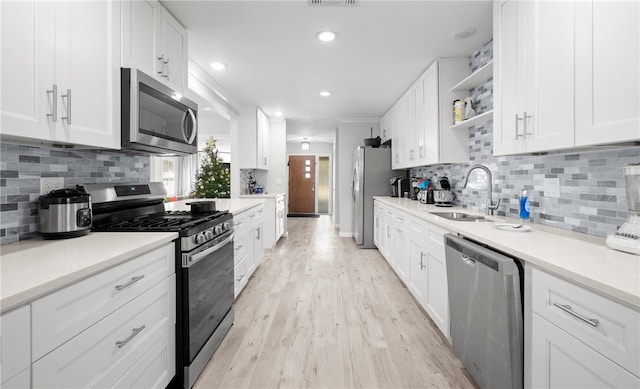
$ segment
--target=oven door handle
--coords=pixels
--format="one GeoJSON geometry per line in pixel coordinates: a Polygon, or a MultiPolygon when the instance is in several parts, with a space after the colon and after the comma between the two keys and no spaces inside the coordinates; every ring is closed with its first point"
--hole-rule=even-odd
{"type": "Polygon", "coordinates": [[[183,259],[183,264],[182,264],[184,268],[188,268],[192,266],[204,258],[213,253],[217,251],[232,241],[234,237],[234,234],[231,234],[230,236],[221,242],[212,247],[192,256],[189,256],[183,259]]]}

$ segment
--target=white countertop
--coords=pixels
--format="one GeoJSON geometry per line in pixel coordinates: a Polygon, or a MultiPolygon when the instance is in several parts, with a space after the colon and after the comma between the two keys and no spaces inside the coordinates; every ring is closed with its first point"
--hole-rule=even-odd
{"type": "Polygon", "coordinates": [[[187,203],[198,201],[214,201],[216,204],[216,210],[226,210],[233,214],[235,214],[264,203],[266,199],[262,198],[258,198],[255,196],[250,196],[255,198],[250,198],[214,199],[190,199],[173,202],[165,203],[165,210],[190,210],[190,206],[187,203]]]}
{"type": "MultiPolygon", "coordinates": [[[[462,211],[466,213],[482,214],[459,207],[438,207],[407,199],[380,196],[374,198],[385,204],[396,207],[422,219],[490,246],[519,258],[536,266],[596,290],[634,306],[640,308],[640,256],[614,250],[604,245],[606,239],[538,224],[528,224],[530,231],[508,230],[499,230],[494,227],[495,223],[485,222],[465,222],[448,220],[429,213],[434,212],[462,211]]],[[[486,216],[496,222],[519,223],[519,220],[493,216],[486,216]]]]}
{"type": "Polygon", "coordinates": [[[276,198],[281,196],[285,196],[285,193],[264,193],[263,194],[259,194],[241,195],[238,197],[242,198],[276,198]]]}
{"type": "Polygon", "coordinates": [[[85,236],[75,238],[55,240],[45,240],[41,238],[35,238],[0,247],[0,311],[3,312],[31,301],[61,288],[159,247],[179,237],[176,232],[92,232],[85,236]]]}
{"type": "MultiPolygon", "coordinates": [[[[6,311],[35,299],[159,247],[178,238],[178,234],[173,232],[92,232],[85,236],[70,239],[52,240],[45,240],[39,237],[0,247],[0,312],[6,311]]],[[[265,198],[241,199],[210,199],[216,202],[216,209],[237,213],[264,203],[265,198]]],[[[189,210],[190,208],[186,203],[193,201],[207,201],[204,199],[190,199],[165,204],[166,210],[189,210]]]]}

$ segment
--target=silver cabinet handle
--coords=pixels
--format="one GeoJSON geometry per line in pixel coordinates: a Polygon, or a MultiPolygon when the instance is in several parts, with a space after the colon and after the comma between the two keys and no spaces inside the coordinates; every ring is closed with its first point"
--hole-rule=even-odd
{"type": "Polygon", "coordinates": [[[256,236],[256,240],[260,240],[261,239],[260,234],[261,236],[260,232],[261,230],[260,228],[256,228],[257,235],[256,236]]]}
{"type": "Polygon", "coordinates": [[[420,256],[420,268],[421,270],[425,268],[426,267],[423,262],[423,257],[425,256],[424,252],[421,251],[420,256]]]}
{"type": "Polygon", "coordinates": [[[163,72],[163,76],[168,80],[170,80],[169,65],[169,58],[167,57],[164,58],[163,72]],[[166,65],[166,69],[165,67],[164,65],[166,65]]]}
{"type": "Polygon", "coordinates": [[[132,277],[130,281],[126,282],[125,284],[117,285],[115,287],[118,291],[122,290],[130,286],[139,281],[145,277],[144,275],[139,275],[141,276],[132,277]]]}
{"type": "Polygon", "coordinates": [[[554,301],[553,305],[557,307],[567,313],[585,322],[594,327],[597,327],[599,323],[599,320],[595,319],[591,319],[584,316],[572,310],[572,307],[569,305],[564,305],[554,301]]]}
{"type": "Polygon", "coordinates": [[[132,334],[131,334],[126,338],[125,339],[120,341],[116,341],[116,347],[121,348],[143,330],[147,326],[143,325],[141,327],[135,328],[132,329],[132,334]]]}
{"type": "Polygon", "coordinates": [[[157,57],[157,60],[160,61],[160,70],[157,71],[157,73],[164,77],[164,54],[163,54],[159,57],[157,57]]]}
{"type": "Polygon", "coordinates": [[[424,157],[424,146],[419,146],[419,157],[422,158],[424,157]]]}
{"type": "Polygon", "coordinates": [[[238,281],[242,281],[243,278],[244,280],[245,275],[243,274],[236,280],[238,281]]]}
{"type": "Polygon", "coordinates": [[[60,118],[67,121],[67,124],[71,124],[71,90],[67,88],[67,94],[65,94],[61,95],[61,98],[66,98],[67,100],[67,104],[66,106],[67,116],[65,117],[60,118]]]}
{"type": "Polygon", "coordinates": [[[523,135],[518,132],[519,122],[520,121],[525,119],[519,117],[517,113],[515,115],[515,138],[516,140],[521,137],[523,137],[523,135]]]}
{"type": "Polygon", "coordinates": [[[527,125],[528,119],[531,119],[532,117],[531,115],[527,115],[527,113],[528,112],[524,111],[523,122],[524,126],[523,130],[523,134],[525,138],[528,136],[532,135],[532,133],[528,131],[527,125]]]}
{"type": "Polygon", "coordinates": [[[57,84],[53,84],[52,86],[52,90],[46,90],[47,94],[52,94],[52,112],[51,114],[47,114],[47,117],[52,117],[53,122],[57,121],[57,84]]]}

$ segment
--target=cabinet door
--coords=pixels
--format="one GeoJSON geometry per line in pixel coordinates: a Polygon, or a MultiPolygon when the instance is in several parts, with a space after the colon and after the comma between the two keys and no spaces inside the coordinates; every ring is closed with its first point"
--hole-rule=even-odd
{"type": "Polygon", "coordinates": [[[257,127],[257,137],[256,141],[257,149],[257,158],[258,168],[264,169],[268,169],[269,155],[269,120],[262,110],[258,108],[256,113],[257,127]]]}
{"type": "Polygon", "coordinates": [[[409,282],[410,266],[409,244],[407,226],[406,228],[405,215],[397,215],[395,219],[395,225],[393,249],[393,255],[395,258],[395,267],[396,271],[400,277],[405,283],[409,282]]]}
{"type": "Polygon", "coordinates": [[[178,22],[166,9],[162,8],[162,31],[163,47],[162,52],[164,55],[164,73],[166,82],[179,92],[184,93],[187,86],[188,68],[188,48],[187,31],[178,22]]]}
{"type": "Polygon", "coordinates": [[[155,75],[159,77],[158,71],[161,65],[159,57],[161,52],[160,42],[161,44],[161,20],[162,8],[158,1],[152,0],[127,0],[122,2],[122,29],[123,33],[122,40],[122,66],[127,67],[136,68],[144,72],[149,75],[155,75]]]}
{"type": "Polygon", "coordinates": [[[52,114],[54,94],[47,94],[47,90],[52,90],[54,82],[54,34],[53,3],[38,1],[1,1],[0,6],[1,55],[3,64],[0,68],[2,84],[1,93],[1,134],[38,139],[53,139],[53,120],[46,114],[52,114]]]}
{"type": "Polygon", "coordinates": [[[429,248],[426,260],[428,268],[427,271],[428,276],[426,304],[425,308],[430,316],[446,337],[449,337],[449,323],[448,312],[449,308],[448,295],[448,289],[446,269],[445,254],[443,249],[429,248]]]}
{"type": "Polygon", "coordinates": [[[254,248],[255,256],[255,265],[256,267],[262,262],[264,254],[264,224],[261,220],[254,228],[255,234],[255,244],[254,248]]]}
{"type": "Polygon", "coordinates": [[[541,317],[534,313],[532,318],[531,373],[531,388],[637,388],[640,384],[640,380],[627,371],[541,317]]]}
{"type": "Polygon", "coordinates": [[[519,133],[524,136],[527,152],[544,151],[572,147],[574,143],[574,73],[575,57],[574,50],[575,2],[539,2],[520,2],[518,7],[524,7],[526,16],[525,49],[525,110],[517,112],[523,118],[519,133]]]}
{"type": "Polygon", "coordinates": [[[494,109],[493,146],[495,155],[513,154],[523,152],[525,147],[522,135],[522,115],[524,111],[525,71],[525,24],[526,17],[523,3],[513,0],[507,1],[496,1],[493,6],[494,66],[494,109]]]}
{"type": "MultiPolygon", "coordinates": [[[[2,374],[1,379],[2,387],[11,387],[5,382],[30,366],[31,358],[30,350],[31,348],[31,337],[30,339],[31,328],[30,324],[31,320],[30,306],[28,305],[0,315],[0,325],[1,329],[0,338],[0,366],[2,374]]],[[[16,382],[24,382],[21,378],[16,382]]]]}
{"type": "Polygon", "coordinates": [[[255,220],[255,212],[256,214],[255,208],[247,211],[247,224],[245,234],[245,241],[246,253],[245,266],[247,277],[249,277],[255,269],[256,265],[256,258],[255,249],[256,243],[255,226],[254,228],[255,220]]]}
{"type": "Polygon", "coordinates": [[[419,166],[424,164],[425,158],[425,123],[424,90],[423,77],[415,85],[415,115],[414,138],[413,142],[415,149],[415,161],[414,166],[419,166]]]}
{"type": "Polygon", "coordinates": [[[434,62],[426,71],[422,80],[423,88],[423,103],[424,127],[423,131],[424,141],[424,156],[422,159],[423,164],[431,164],[439,162],[439,114],[438,75],[438,63],[434,62]]]}
{"type": "Polygon", "coordinates": [[[82,2],[72,1],[70,2],[55,2],[55,33],[56,39],[55,78],[59,88],[58,117],[60,125],[56,127],[55,139],[62,142],[93,146],[112,148],[120,148],[120,2],[82,2]]]}
{"type": "Polygon", "coordinates": [[[640,4],[636,1],[589,1],[575,3],[578,13],[576,24],[576,144],[580,146],[636,140],[640,139],[640,49],[640,4]]]}
{"type": "Polygon", "coordinates": [[[410,245],[409,249],[410,259],[410,277],[409,288],[420,304],[424,307],[426,304],[426,299],[428,291],[428,272],[426,250],[421,242],[419,234],[410,238],[410,245]]]}

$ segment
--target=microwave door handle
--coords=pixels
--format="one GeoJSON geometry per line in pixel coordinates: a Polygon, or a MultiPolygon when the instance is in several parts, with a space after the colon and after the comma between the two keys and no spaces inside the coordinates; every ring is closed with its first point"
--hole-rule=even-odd
{"type": "Polygon", "coordinates": [[[183,137],[184,139],[189,145],[193,143],[197,135],[197,126],[196,117],[192,109],[188,108],[187,109],[187,110],[184,114],[182,120],[182,127],[183,137]],[[191,117],[194,129],[195,130],[191,132],[191,137],[187,139],[187,114],[191,117]]]}

